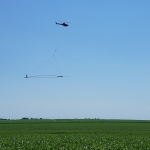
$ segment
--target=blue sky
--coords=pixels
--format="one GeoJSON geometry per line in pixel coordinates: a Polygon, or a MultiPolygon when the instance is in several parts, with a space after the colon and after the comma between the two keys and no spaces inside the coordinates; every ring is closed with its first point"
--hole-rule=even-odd
{"type": "Polygon", "coordinates": [[[71,1],[67,0],[63,1],[59,0],[53,1],[47,0],[43,1],[37,0],[13,0],[0,0],[0,93],[0,118],[18,119],[23,117],[48,118],[90,118],[113,119],[150,119],[150,77],[150,20],[150,1],[146,0],[145,1],[137,0],[128,1],[110,0],[103,1],[97,0],[82,0],[71,1]],[[40,75],[62,75],[68,77],[60,78],[37,79],[33,78],[25,79],[24,77],[27,73],[29,76],[40,75]],[[55,21],[60,22],[70,22],[68,27],[59,26],[55,24],[55,21]],[[55,49],[57,49],[55,54],[56,62],[53,56],[55,49]]]}

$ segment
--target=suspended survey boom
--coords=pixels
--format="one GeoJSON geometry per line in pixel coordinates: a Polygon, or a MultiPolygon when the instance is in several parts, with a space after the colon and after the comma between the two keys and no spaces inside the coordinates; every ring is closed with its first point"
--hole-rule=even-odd
{"type": "MultiPolygon", "coordinates": [[[[56,48],[54,54],[43,63],[31,72],[33,73],[34,72],[46,63],[49,59],[54,58],[55,62],[56,65],[59,73],[59,75],[32,75],[28,76],[26,73],[26,76],[23,78],[61,78],[66,76],[62,76],[59,69],[58,64],[56,60],[55,54],[56,52],[56,48]]],[[[57,25],[61,25],[65,27],[69,26],[68,25],[68,24],[64,22],[65,23],[61,23],[55,22],[57,25]]]]}

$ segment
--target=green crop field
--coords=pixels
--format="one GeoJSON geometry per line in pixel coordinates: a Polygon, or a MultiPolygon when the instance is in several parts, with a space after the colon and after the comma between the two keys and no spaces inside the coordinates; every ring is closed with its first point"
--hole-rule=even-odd
{"type": "Polygon", "coordinates": [[[74,119],[70,120],[12,120],[0,121],[0,150],[92,150],[90,149],[97,150],[146,150],[150,149],[150,121],[121,120],[97,120],[99,119],[91,120],[93,119],[77,120],[74,119]]]}

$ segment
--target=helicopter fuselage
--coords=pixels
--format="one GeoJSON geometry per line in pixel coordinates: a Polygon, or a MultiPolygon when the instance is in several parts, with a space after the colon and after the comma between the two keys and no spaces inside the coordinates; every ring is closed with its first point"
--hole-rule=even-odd
{"type": "Polygon", "coordinates": [[[69,25],[65,23],[66,22],[62,23],[60,23],[54,22],[58,25],[61,25],[67,27],[69,25]]]}

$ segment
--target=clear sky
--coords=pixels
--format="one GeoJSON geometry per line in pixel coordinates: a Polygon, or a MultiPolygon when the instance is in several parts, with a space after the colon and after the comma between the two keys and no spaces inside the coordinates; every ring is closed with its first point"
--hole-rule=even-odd
{"type": "Polygon", "coordinates": [[[19,119],[23,117],[44,118],[89,118],[112,119],[145,119],[150,120],[150,26],[150,0],[134,0],[130,1],[110,0],[76,0],[72,1],[66,0],[42,0],[0,0],[0,118],[19,119]],[[28,76],[41,75],[62,75],[67,77],[61,78],[34,78],[24,79],[26,73],[28,76]],[[68,27],[56,25],[54,21],[61,22],[70,22],[68,27]],[[53,55],[56,48],[55,59],[53,55]]]}

